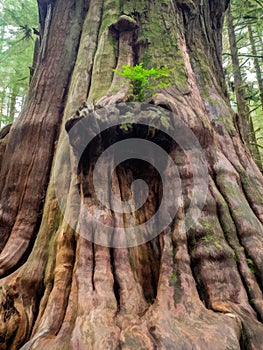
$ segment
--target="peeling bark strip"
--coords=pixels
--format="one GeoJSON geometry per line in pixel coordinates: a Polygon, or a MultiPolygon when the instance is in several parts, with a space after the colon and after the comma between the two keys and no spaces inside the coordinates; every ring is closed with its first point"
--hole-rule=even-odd
{"type": "MultiPolygon", "coordinates": [[[[31,84],[28,100],[20,117],[0,142],[0,220],[1,244],[0,267],[0,349],[60,349],[173,349],[198,350],[263,349],[263,196],[263,177],[235,129],[234,116],[226,97],[221,62],[221,37],[223,14],[229,1],[217,0],[213,1],[87,0],[52,1],[50,22],[45,36],[44,24],[50,2],[38,0],[45,56],[39,60],[31,84]],[[61,149],[66,131],[77,116],[76,111],[87,97],[102,107],[127,100],[128,87],[111,69],[142,62],[146,68],[164,65],[175,68],[170,87],[158,92],[150,102],[168,109],[174,114],[169,126],[175,129],[177,118],[182,119],[198,138],[209,170],[209,188],[202,214],[195,226],[185,232],[186,215],[191,197],[194,165],[176,144],[165,138],[159,143],[177,164],[182,188],[181,204],[172,222],[158,237],[140,246],[117,249],[97,245],[78,234],[82,221],[82,204],[89,208],[90,213],[97,212],[100,204],[94,193],[91,178],[99,147],[106,148],[110,145],[109,133],[100,133],[86,149],[81,162],[77,164],[72,147],[61,149]],[[70,226],[61,213],[55,190],[60,188],[67,193],[62,210],[74,225],[70,226]]],[[[160,204],[162,189],[158,172],[148,165],[128,160],[116,169],[111,184],[116,196],[123,199],[131,195],[131,184],[134,179],[143,178],[149,185],[149,199],[136,213],[127,213],[121,216],[109,210],[104,210],[105,220],[117,225],[147,222],[160,204]]],[[[152,130],[133,127],[124,137],[133,139],[135,132],[146,132],[149,141],[153,142],[152,130]]],[[[179,189],[174,181],[174,194],[179,189]]],[[[203,180],[201,175],[198,179],[201,185],[203,180]]],[[[93,229],[86,224],[87,231],[93,229]]]]}

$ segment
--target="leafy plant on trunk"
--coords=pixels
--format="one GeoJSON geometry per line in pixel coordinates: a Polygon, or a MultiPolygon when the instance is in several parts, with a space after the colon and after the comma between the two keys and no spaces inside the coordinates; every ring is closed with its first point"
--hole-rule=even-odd
{"type": "Polygon", "coordinates": [[[142,102],[146,100],[146,98],[153,96],[158,88],[164,88],[169,86],[170,84],[168,81],[169,76],[175,69],[169,69],[166,65],[159,68],[155,68],[145,69],[141,63],[134,66],[127,65],[122,66],[122,71],[115,69],[113,71],[122,77],[127,78],[130,82],[130,86],[132,90],[129,96],[132,100],[142,102]]]}

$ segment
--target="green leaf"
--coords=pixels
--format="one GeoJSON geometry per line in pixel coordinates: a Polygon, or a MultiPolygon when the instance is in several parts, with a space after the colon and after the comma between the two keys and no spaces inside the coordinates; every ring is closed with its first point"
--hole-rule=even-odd
{"type": "Polygon", "coordinates": [[[153,68],[147,69],[143,68],[143,64],[141,63],[134,66],[122,66],[122,72],[114,68],[113,72],[129,80],[132,91],[129,96],[132,100],[136,100],[142,102],[144,101],[146,97],[150,97],[154,95],[156,90],[159,88],[167,88],[170,84],[168,80],[170,75],[174,70],[174,68],[168,68],[167,66],[163,66],[159,68],[153,68]]]}

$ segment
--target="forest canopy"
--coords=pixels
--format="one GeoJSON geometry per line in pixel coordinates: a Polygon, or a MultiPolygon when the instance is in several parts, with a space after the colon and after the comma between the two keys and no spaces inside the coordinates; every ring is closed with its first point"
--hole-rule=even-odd
{"type": "Polygon", "coordinates": [[[14,118],[18,116],[26,97],[29,88],[30,72],[32,68],[35,41],[38,36],[38,16],[37,1],[33,0],[24,0],[20,1],[10,0],[5,0],[0,3],[0,91],[0,127],[12,122],[14,118]]]}

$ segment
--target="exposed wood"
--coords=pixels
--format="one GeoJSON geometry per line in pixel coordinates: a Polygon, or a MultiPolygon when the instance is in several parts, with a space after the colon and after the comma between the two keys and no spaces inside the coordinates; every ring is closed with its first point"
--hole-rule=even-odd
{"type": "MultiPolygon", "coordinates": [[[[263,349],[263,224],[263,177],[235,127],[235,116],[227,100],[221,61],[221,34],[224,12],[229,1],[181,1],[57,0],[52,6],[52,14],[46,37],[31,84],[29,98],[20,117],[0,142],[1,188],[0,217],[1,242],[0,269],[0,349],[61,349],[183,349],[188,350],[263,349]],[[111,188],[117,200],[127,201],[134,210],[119,213],[102,204],[96,192],[93,175],[102,153],[116,143],[136,138],[161,147],[175,162],[179,174],[175,176],[168,166],[168,160],[162,163],[162,172],[172,185],[171,195],[173,200],[166,205],[165,215],[169,216],[175,202],[178,209],[170,224],[156,237],[139,245],[121,245],[117,248],[119,227],[129,228],[147,222],[159,208],[165,187],[153,163],[132,157],[124,161],[110,174],[113,158],[106,152],[104,167],[98,169],[98,179],[113,175],[103,195],[111,188]],[[111,70],[143,61],[147,68],[165,64],[174,68],[170,86],[157,92],[145,106],[127,105],[129,85],[111,70]],[[167,134],[177,130],[178,141],[186,138],[180,127],[182,122],[196,137],[202,151],[202,162],[197,156],[197,147],[183,148],[167,134]],[[138,208],[131,184],[140,178],[148,184],[148,195],[143,205],[138,208]],[[104,233],[88,213],[113,229],[105,247],[95,243],[104,233]],[[196,211],[203,199],[203,206],[197,222],[187,230],[183,228],[189,224],[189,207],[196,211]],[[119,117],[133,118],[137,123],[106,128],[119,117]],[[207,190],[207,195],[197,190],[195,200],[191,202],[196,185],[207,190]],[[142,124],[148,114],[155,127],[142,124]],[[87,137],[93,139],[86,148],[87,137]],[[158,105],[165,109],[159,114],[158,105]],[[78,160],[79,150],[84,151],[78,160]]],[[[147,153],[150,161],[155,159],[155,147],[147,153]]],[[[140,238],[152,233],[142,229],[140,238]]],[[[39,1],[40,11],[45,4],[39,1]]],[[[110,196],[110,205],[115,199],[110,196]]]]}

